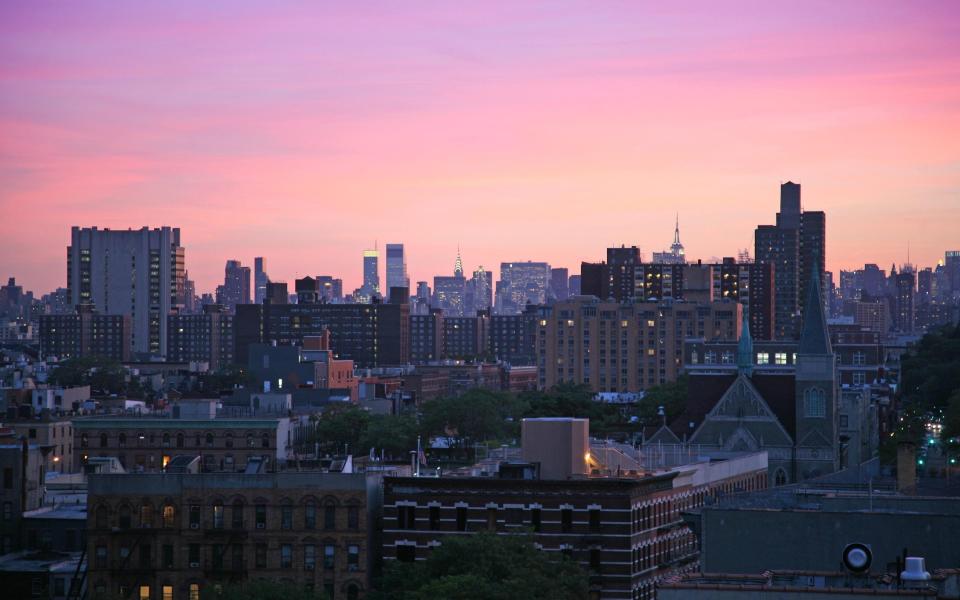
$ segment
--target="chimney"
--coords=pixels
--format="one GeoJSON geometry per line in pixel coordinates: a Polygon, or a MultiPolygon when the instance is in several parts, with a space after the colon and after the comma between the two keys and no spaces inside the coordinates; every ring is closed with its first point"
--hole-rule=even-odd
{"type": "Polygon", "coordinates": [[[916,447],[913,442],[900,442],[897,447],[897,491],[901,493],[911,493],[915,491],[917,479],[916,447]]]}

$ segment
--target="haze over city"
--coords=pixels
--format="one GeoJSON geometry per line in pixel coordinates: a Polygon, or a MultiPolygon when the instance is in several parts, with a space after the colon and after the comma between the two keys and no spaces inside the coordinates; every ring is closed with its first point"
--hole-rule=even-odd
{"type": "Polygon", "coordinates": [[[468,9],[447,3],[345,5],[304,3],[6,3],[0,9],[0,271],[39,292],[66,285],[63,259],[71,225],[123,228],[180,226],[191,278],[205,291],[222,281],[224,259],[269,256],[272,277],[283,280],[324,272],[337,273],[350,290],[360,284],[360,251],[377,243],[404,242],[412,282],[451,272],[459,244],[467,270],[514,260],[541,260],[576,271],[581,260],[601,260],[606,246],[638,244],[647,256],[670,245],[676,213],[689,259],[729,256],[752,246],[755,225],[774,221],[780,182],[803,183],[805,209],[826,211],[828,270],[906,261],[933,266],[955,242],[960,218],[960,5],[954,2],[925,2],[923,11],[894,2],[685,4],[680,7],[580,4],[489,3],[468,9]]]}

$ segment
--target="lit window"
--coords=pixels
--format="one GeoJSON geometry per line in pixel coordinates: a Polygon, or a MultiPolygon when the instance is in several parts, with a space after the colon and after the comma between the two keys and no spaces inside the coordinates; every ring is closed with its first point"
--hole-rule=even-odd
{"type": "Polygon", "coordinates": [[[778,352],[779,353],[775,353],[775,365],[787,365],[787,354],[778,352]]]}
{"type": "Polygon", "coordinates": [[[758,352],[756,358],[756,364],[760,365],[764,365],[769,364],[769,353],[765,352],[758,352]]]}

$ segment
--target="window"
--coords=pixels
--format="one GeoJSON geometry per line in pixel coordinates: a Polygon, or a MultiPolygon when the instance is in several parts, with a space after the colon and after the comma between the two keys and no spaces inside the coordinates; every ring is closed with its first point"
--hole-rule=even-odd
{"type": "Polygon", "coordinates": [[[595,572],[599,572],[601,567],[600,548],[591,548],[589,556],[590,569],[595,572]]]}
{"type": "Polygon", "coordinates": [[[865,373],[861,371],[857,371],[852,374],[852,380],[854,385],[859,386],[863,386],[865,383],[865,373]]]}
{"type": "MultiPolygon", "coordinates": [[[[107,434],[103,433],[100,436],[100,448],[107,448],[108,446],[108,438],[107,434]]],[[[84,439],[86,436],[86,434],[84,434],[84,439]]]]}
{"type": "Polygon", "coordinates": [[[359,545],[348,545],[348,571],[357,571],[359,568],[359,545]]]}
{"type": "Polygon", "coordinates": [[[183,448],[184,446],[184,436],[182,433],[178,433],[176,437],[176,447],[179,448],[183,448]]]}
{"type": "Polygon", "coordinates": [[[205,437],[205,442],[207,447],[213,447],[214,445],[214,437],[211,433],[207,433],[205,437]]]}
{"type": "Polygon", "coordinates": [[[467,531],[467,508],[464,506],[457,506],[456,509],[456,522],[457,530],[462,532],[467,531]]]}
{"type": "Polygon", "coordinates": [[[542,528],[541,523],[541,508],[535,507],[531,509],[530,519],[532,528],[533,528],[534,532],[541,532],[542,528]]]}
{"type": "Polygon", "coordinates": [[[222,502],[216,502],[213,506],[213,529],[222,529],[224,524],[224,507],[222,502]]]}
{"type": "Polygon", "coordinates": [[[139,588],[139,600],[151,600],[151,589],[149,585],[140,585],[139,588]]]}
{"type": "Polygon", "coordinates": [[[401,562],[405,562],[414,563],[416,556],[416,548],[414,545],[406,544],[396,545],[397,560],[401,562]]]}
{"type": "Polygon", "coordinates": [[[281,529],[292,529],[293,511],[292,505],[286,503],[281,506],[281,529]]]}
{"type": "Polygon", "coordinates": [[[573,511],[569,508],[565,508],[561,510],[561,524],[562,532],[567,533],[572,530],[572,516],[573,511]]]}
{"type": "Polygon", "coordinates": [[[331,544],[324,545],[324,569],[330,570],[334,568],[335,562],[335,546],[331,544]]]}
{"type": "Polygon", "coordinates": [[[861,351],[858,351],[853,353],[853,366],[864,366],[866,361],[866,357],[865,353],[861,351]]]}
{"type": "Polygon", "coordinates": [[[235,499],[232,505],[232,516],[231,525],[233,529],[243,529],[243,507],[244,509],[243,501],[239,499],[235,499]]]}
{"type": "Polygon", "coordinates": [[[173,586],[168,585],[164,585],[162,588],[162,600],[173,600],[173,586]]]}
{"type": "Polygon", "coordinates": [[[199,566],[200,558],[200,544],[193,543],[188,545],[188,556],[189,562],[191,567],[199,566]]]}
{"type": "Polygon", "coordinates": [[[270,446],[270,440],[268,434],[264,433],[261,438],[261,447],[264,448],[269,448],[270,446]]]}
{"type": "Polygon", "coordinates": [[[348,506],[348,529],[355,530],[359,529],[359,507],[355,506],[348,506]]]}
{"type": "Polygon", "coordinates": [[[439,529],[440,513],[440,507],[435,505],[429,507],[429,526],[431,530],[435,530],[439,529]]]}
{"type": "Polygon", "coordinates": [[[821,418],[826,416],[826,405],[825,394],[823,390],[819,388],[809,388],[804,391],[804,401],[805,417],[810,418],[821,418]]]}
{"type": "Polygon", "coordinates": [[[316,547],[312,544],[306,544],[304,547],[304,570],[309,571],[315,570],[315,566],[316,558],[315,553],[316,547]]]}
{"type": "Polygon", "coordinates": [[[331,503],[329,503],[324,506],[324,529],[331,530],[335,528],[335,506],[331,503]]]}
{"type": "Polygon", "coordinates": [[[779,353],[775,353],[775,365],[787,365],[787,354],[782,352],[777,352],[779,353]]]}
{"type": "Polygon", "coordinates": [[[415,507],[410,505],[399,505],[397,508],[397,518],[398,522],[397,524],[399,529],[416,529],[415,514],[415,507]]]}
{"type": "Polygon", "coordinates": [[[131,526],[131,511],[130,506],[124,505],[119,508],[119,527],[122,529],[129,529],[131,526]]]}
{"type": "Polygon", "coordinates": [[[304,506],[304,525],[305,529],[316,529],[316,503],[310,499],[304,506]]]}
{"type": "Polygon", "coordinates": [[[787,484],[787,479],[786,472],[782,469],[778,469],[775,473],[774,484],[776,486],[782,486],[787,484]]]}
{"type": "Polygon", "coordinates": [[[226,448],[233,448],[233,437],[231,433],[227,433],[225,439],[225,444],[226,448]]]}
{"type": "Polygon", "coordinates": [[[199,584],[193,583],[189,585],[189,600],[200,600],[200,589],[199,584]]]}
{"type": "Polygon", "coordinates": [[[139,547],[140,549],[140,565],[141,569],[150,569],[152,565],[151,548],[150,544],[141,543],[139,547]]]}
{"type": "Polygon", "coordinates": [[[162,437],[162,446],[166,448],[170,447],[171,441],[171,439],[169,433],[164,433],[162,437]]]}
{"type": "Polygon", "coordinates": [[[255,507],[255,523],[257,529],[263,529],[266,527],[267,513],[267,508],[265,504],[257,504],[255,507]]]}
{"type": "Polygon", "coordinates": [[[768,352],[758,352],[756,356],[756,365],[764,365],[769,364],[770,361],[768,352]]]}
{"type": "Polygon", "coordinates": [[[163,568],[168,569],[172,569],[174,566],[174,549],[173,545],[165,544],[162,548],[162,564],[163,568]]]}
{"type": "MultiPolygon", "coordinates": [[[[95,516],[96,529],[104,529],[108,527],[108,519],[109,515],[107,507],[103,506],[99,506],[96,510],[95,516]]],[[[9,507],[9,503],[4,503],[4,519],[8,518],[7,513],[9,507]]]]}
{"type": "Polygon", "coordinates": [[[255,567],[259,569],[266,568],[267,545],[263,543],[259,543],[255,545],[255,567]]]}
{"type": "Polygon", "coordinates": [[[118,437],[118,446],[122,448],[126,447],[126,437],[125,433],[120,433],[118,437]]]}
{"type": "Polygon", "coordinates": [[[86,433],[82,433],[80,437],[80,447],[83,448],[87,448],[88,446],[88,437],[86,433]]]}
{"type": "Polygon", "coordinates": [[[152,527],[152,517],[153,513],[152,510],[153,508],[151,504],[145,502],[140,508],[140,528],[148,528],[152,527]]]}
{"type": "Polygon", "coordinates": [[[107,547],[104,545],[97,545],[95,552],[95,558],[96,564],[98,568],[106,568],[107,564],[107,547]]]}
{"type": "Polygon", "coordinates": [[[292,546],[289,544],[281,544],[280,563],[280,567],[286,569],[292,568],[292,546]]]}
{"type": "Polygon", "coordinates": [[[201,516],[201,509],[199,505],[191,505],[189,509],[189,515],[190,527],[194,529],[198,528],[200,524],[201,516]]]}
{"type": "Polygon", "coordinates": [[[497,507],[493,506],[487,508],[487,529],[491,531],[495,531],[497,527],[498,515],[497,511],[497,507]]]}
{"type": "Polygon", "coordinates": [[[595,508],[589,510],[589,526],[591,531],[599,531],[600,527],[600,510],[595,508]]]}
{"type": "Polygon", "coordinates": [[[173,528],[175,524],[175,510],[173,506],[169,504],[163,506],[162,520],[163,518],[163,528],[173,528]]]}

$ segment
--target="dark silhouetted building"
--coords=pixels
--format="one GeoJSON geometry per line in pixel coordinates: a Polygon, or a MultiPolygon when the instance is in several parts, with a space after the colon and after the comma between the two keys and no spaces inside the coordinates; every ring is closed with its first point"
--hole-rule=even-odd
{"type": "Polygon", "coordinates": [[[79,305],[75,314],[55,315],[42,315],[39,320],[40,328],[40,347],[42,356],[55,356],[59,359],[86,357],[99,357],[120,362],[131,360],[132,318],[127,315],[110,315],[100,314],[90,305],[79,305]]]}

